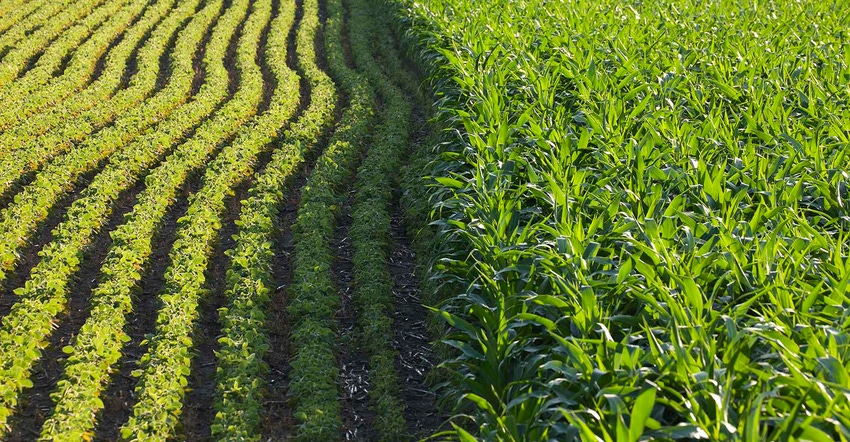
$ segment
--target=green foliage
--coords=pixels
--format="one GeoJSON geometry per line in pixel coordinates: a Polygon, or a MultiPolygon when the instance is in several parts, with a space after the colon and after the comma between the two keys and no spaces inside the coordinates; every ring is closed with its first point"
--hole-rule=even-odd
{"type": "Polygon", "coordinates": [[[62,100],[61,96],[67,93],[68,88],[80,87],[93,73],[95,66],[86,64],[93,60],[82,55],[72,57],[68,67],[68,74],[23,100],[16,100],[8,107],[17,111],[8,113],[11,120],[4,124],[5,129],[0,134],[0,162],[4,170],[11,168],[4,178],[13,184],[17,179],[11,172],[25,173],[36,169],[41,165],[83,139],[93,131],[113,120],[117,114],[133,106],[146,97],[154,87],[159,69],[158,56],[165,50],[170,38],[164,31],[174,32],[182,24],[173,13],[161,26],[151,29],[175,4],[171,1],[160,1],[147,9],[143,18],[126,32],[117,44],[105,56],[104,68],[96,80],[78,93],[62,100]],[[134,90],[120,93],[113,103],[106,104],[120,86],[129,62],[140,41],[147,37],[146,44],[140,50],[134,90]]]}
{"type": "Polygon", "coordinates": [[[16,25],[24,19],[22,25],[34,26],[38,24],[38,20],[34,17],[29,15],[41,7],[46,3],[53,3],[46,0],[35,0],[31,1],[21,0],[4,0],[0,6],[0,11],[2,11],[2,15],[0,15],[0,33],[12,33],[15,31],[9,31],[16,25]]]}
{"type": "MultiPolygon", "coordinates": [[[[130,86],[71,122],[66,128],[83,138],[92,130],[91,123],[101,118],[107,120],[122,112],[112,125],[87,138],[66,155],[59,157],[38,173],[32,182],[15,195],[13,202],[0,212],[0,281],[17,265],[17,252],[64,194],[73,188],[78,178],[96,168],[113,153],[120,152],[111,162],[121,164],[144,163],[146,157],[136,152],[166,147],[181,137],[207,113],[197,111],[185,117],[176,116],[155,131],[135,140],[143,132],[167,117],[189,98],[194,74],[193,57],[203,36],[203,29],[194,29],[195,34],[192,39],[181,39],[172,54],[172,68],[168,84],[154,95],[145,100],[156,84],[160,58],[167,47],[170,32],[163,32],[156,36],[161,38],[144,47],[139,54],[139,72],[131,81],[130,86]]],[[[47,159],[41,157],[56,148],[52,141],[63,140],[57,144],[69,147],[74,137],[64,138],[67,134],[62,129],[37,140],[39,147],[28,148],[13,155],[0,159],[0,189],[8,190],[24,170],[47,159]]],[[[184,20],[194,11],[194,2],[181,6],[177,22],[184,20]]],[[[216,100],[201,100],[201,109],[216,105],[216,100]]],[[[105,188],[115,194],[119,188],[108,184],[105,188]]],[[[219,91],[217,96],[224,97],[224,91],[219,91]]],[[[162,30],[173,32],[174,28],[162,30]]]]}
{"type": "MultiPolygon", "coordinates": [[[[172,265],[166,275],[166,292],[159,297],[165,307],[157,321],[158,334],[148,342],[150,349],[141,361],[140,379],[136,387],[138,397],[133,416],[121,431],[122,437],[134,440],[160,440],[173,435],[182,406],[182,398],[191,359],[191,339],[187,337],[186,329],[194,317],[193,306],[197,301],[199,286],[203,284],[204,258],[198,255],[209,248],[209,241],[200,241],[191,245],[202,250],[187,250],[187,236],[198,235],[218,226],[216,221],[192,225],[193,217],[211,213],[197,210],[197,203],[191,203],[188,217],[181,218],[177,241],[171,255],[172,265]],[[180,286],[186,276],[180,272],[197,274],[200,268],[201,276],[187,286],[180,286]],[[169,314],[174,315],[170,323],[161,317],[169,314]]],[[[240,83],[236,94],[198,128],[191,139],[177,147],[164,163],[146,178],[146,188],[123,231],[128,245],[138,247],[129,253],[144,261],[149,256],[152,235],[189,173],[205,164],[217,146],[238,132],[239,128],[255,114],[262,98],[263,77],[254,60],[262,31],[267,26],[271,13],[268,1],[255,4],[240,34],[236,50],[236,62],[240,83]]],[[[246,13],[248,2],[234,2],[215,29],[213,39],[219,49],[215,54],[219,75],[211,83],[205,83],[199,95],[226,93],[228,77],[221,60],[230,37],[246,13]]],[[[211,165],[206,174],[214,176],[222,169],[221,164],[236,161],[250,164],[247,158],[240,158],[226,147],[211,165]]],[[[104,297],[120,295],[137,283],[140,277],[136,275],[134,279],[112,287],[121,290],[116,293],[103,292],[104,297]]],[[[190,116],[193,109],[186,109],[190,116]]]]}
{"type": "MultiPolygon", "coordinates": [[[[18,100],[19,97],[28,95],[39,87],[50,81],[56,71],[61,69],[63,60],[67,57],[85,41],[95,41],[89,38],[96,31],[99,37],[114,38],[120,35],[120,30],[136,17],[146,7],[146,2],[128,2],[124,0],[109,0],[90,11],[90,13],[64,31],[54,41],[45,41],[45,47],[35,47],[36,52],[41,52],[32,67],[22,72],[22,76],[0,87],[0,100],[5,103],[10,103],[9,107],[4,106],[3,112],[26,100],[18,100]]],[[[4,127],[5,118],[0,115],[0,127],[4,127]]],[[[87,49],[91,49],[91,45],[85,45],[87,49]]],[[[92,56],[97,57],[95,52],[92,56]]]]}
{"type": "Polygon", "coordinates": [[[399,21],[410,29],[407,40],[439,96],[438,123],[448,129],[431,172],[438,182],[431,195],[444,249],[433,271],[442,288],[456,295],[440,309],[452,331],[443,341],[457,350],[445,367],[457,373],[454,392],[458,402],[458,438],[471,429],[477,438],[492,440],[635,440],[652,438],[730,440],[846,440],[850,431],[847,371],[850,367],[847,312],[850,277],[850,218],[847,211],[849,90],[846,2],[807,1],[602,1],[550,2],[534,0],[491,2],[486,9],[468,0],[429,0],[422,2],[400,2],[399,21]]]}
{"type": "MultiPolygon", "coordinates": [[[[77,336],[65,368],[65,376],[52,396],[56,402],[56,410],[43,429],[42,438],[53,439],[90,431],[94,425],[94,412],[103,406],[98,397],[107,382],[110,369],[120,357],[123,344],[128,338],[123,331],[125,316],[132,311],[132,294],[141,278],[151,252],[151,242],[168,208],[191,171],[198,168],[223,139],[233,134],[240,123],[249,118],[255,108],[261,86],[255,76],[246,76],[245,84],[231,101],[194,131],[197,137],[178,146],[161,165],[150,172],[145,179],[146,188],[137,198],[137,205],[121,225],[111,234],[113,242],[103,266],[100,284],[93,290],[91,315],[77,336]],[[92,408],[80,408],[78,403],[94,402],[92,408]],[[223,125],[222,112],[228,121],[223,125]],[[243,109],[241,115],[233,109],[243,109]]],[[[229,76],[224,61],[230,38],[246,14],[247,4],[237,3],[222,15],[215,27],[205,53],[205,78],[200,90],[191,103],[183,107],[182,118],[204,118],[226,95],[229,76]]],[[[200,38],[221,12],[222,2],[213,2],[206,5],[184,31],[185,38],[200,38]]],[[[135,167],[112,176],[124,176],[117,184],[127,186],[139,178],[141,172],[152,165],[156,155],[147,154],[135,167]]],[[[197,5],[185,5],[192,10],[197,5]]],[[[93,197],[105,192],[94,192],[93,197]]]]}
{"type": "Polygon", "coordinates": [[[116,11],[116,7],[101,7],[82,22],[70,28],[48,47],[38,59],[36,65],[23,76],[0,91],[0,101],[8,104],[0,110],[0,129],[4,129],[25,119],[42,108],[61,102],[64,98],[88,84],[95,71],[99,59],[116,40],[126,38],[137,41],[143,35],[172,7],[172,1],[148,2],[131,1],[116,11]],[[70,57],[60,76],[51,78],[55,71],[59,69],[66,57],[70,57]],[[104,20],[109,19],[98,28],[89,24],[104,20]],[[144,12],[144,16],[139,23],[133,23],[144,12]],[[22,96],[26,96],[25,100],[18,100],[22,96]]]}
{"type": "MultiPolygon", "coordinates": [[[[134,408],[134,415],[121,432],[134,440],[171,437],[182,407],[182,399],[190,368],[191,356],[191,334],[199,300],[204,293],[204,274],[213,243],[221,226],[221,217],[225,209],[225,199],[232,194],[235,187],[251,174],[258,153],[271,147],[282,126],[295,113],[299,96],[290,92],[298,87],[298,76],[286,67],[285,61],[287,56],[285,40],[294,19],[293,5],[282,4],[282,11],[271,24],[265,62],[272,67],[276,82],[268,109],[240,128],[231,144],[227,146],[207,165],[201,189],[191,197],[187,214],[179,220],[177,238],[170,254],[171,264],[165,274],[166,287],[159,297],[163,306],[157,318],[157,332],[150,342],[150,349],[143,359],[137,390],[140,399],[134,408]],[[170,373],[180,373],[175,379],[170,373]],[[164,407],[168,415],[161,414],[164,407]]],[[[242,79],[252,86],[243,89],[210,121],[209,130],[243,122],[234,117],[247,98],[257,99],[251,105],[256,107],[262,94],[263,81],[258,67],[251,65],[260,34],[271,13],[271,1],[254,4],[254,12],[244,30],[238,51],[242,79]],[[251,72],[244,71],[250,66],[251,72]]],[[[195,149],[202,149],[211,142],[202,135],[195,149]]],[[[205,162],[192,160],[194,167],[200,167],[205,162]]],[[[200,155],[189,153],[186,158],[195,158],[200,155]]],[[[239,438],[239,432],[226,436],[239,438]]],[[[218,430],[213,431],[220,437],[218,430]]]]}

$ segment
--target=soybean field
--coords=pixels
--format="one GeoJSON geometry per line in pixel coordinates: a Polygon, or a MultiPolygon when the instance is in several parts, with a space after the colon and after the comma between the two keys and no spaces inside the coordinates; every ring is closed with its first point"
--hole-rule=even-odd
{"type": "Polygon", "coordinates": [[[0,0],[0,440],[465,441],[850,440],[850,24],[850,3],[840,0],[415,0],[0,0]]]}
{"type": "Polygon", "coordinates": [[[371,14],[382,6],[368,1],[188,0],[105,0],[0,1],[1,135],[0,278],[4,287],[0,302],[0,440],[399,440],[430,435],[440,425],[435,396],[425,378],[435,363],[419,292],[411,241],[401,217],[399,168],[424,129],[426,104],[415,73],[390,29],[392,14],[371,14]]]}

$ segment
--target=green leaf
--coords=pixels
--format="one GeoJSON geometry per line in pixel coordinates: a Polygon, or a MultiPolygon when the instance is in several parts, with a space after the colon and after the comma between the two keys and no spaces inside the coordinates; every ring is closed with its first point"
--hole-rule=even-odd
{"type": "Polygon", "coordinates": [[[435,180],[439,183],[446,187],[450,188],[459,189],[463,187],[463,183],[456,179],[448,177],[436,177],[435,180]]]}
{"type": "Polygon", "coordinates": [[[451,423],[456,432],[458,437],[461,442],[477,442],[477,439],[471,434],[457,425],[453,423],[451,423]]]}
{"type": "Polygon", "coordinates": [[[798,427],[800,428],[799,436],[797,437],[800,441],[823,442],[834,442],[834,439],[824,432],[816,427],[810,425],[798,427]]]}
{"type": "Polygon", "coordinates": [[[633,442],[637,442],[642,434],[647,421],[652,411],[655,401],[657,391],[653,388],[649,388],[638,396],[634,404],[631,415],[631,420],[629,430],[629,439],[633,442]]]}

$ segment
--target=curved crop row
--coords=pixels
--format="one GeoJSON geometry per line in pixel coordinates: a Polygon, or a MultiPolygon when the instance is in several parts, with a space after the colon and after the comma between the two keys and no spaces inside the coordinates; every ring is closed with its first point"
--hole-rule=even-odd
{"type": "Polygon", "coordinates": [[[260,434],[258,430],[263,410],[262,399],[263,379],[266,369],[263,359],[269,347],[265,321],[265,311],[270,291],[273,253],[271,243],[276,226],[274,219],[283,201],[283,191],[289,183],[295,168],[302,163],[304,155],[315,146],[323,130],[332,124],[336,98],[336,90],[331,80],[317,65],[315,45],[319,23],[318,0],[307,0],[302,4],[303,14],[296,37],[296,50],[298,63],[310,85],[310,104],[299,118],[283,136],[281,145],[276,148],[270,161],[263,172],[257,175],[249,197],[242,204],[234,247],[226,252],[232,261],[226,275],[228,304],[220,312],[223,337],[219,339],[216,400],[214,405],[216,412],[212,429],[213,438],[219,440],[257,440],[260,434]]]}
{"type": "Polygon", "coordinates": [[[77,21],[87,17],[104,3],[112,3],[105,0],[80,0],[71,6],[62,9],[60,13],[50,18],[45,25],[40,27],[32,33],[27,36],[0,60],[0,87],[3,87],[17,78],[19,74],[25,70],[32,57],[42,52],[49,43],[77,21]]]}
{"type": "MultiPolygon", "coordinates": [[[[204,110],[195,105],[172,115],[172,111],[184,104],[191,94],[191,88],[194,75],[193,60],[205,29],[192,28],[192,38],[181,39],[172,56],[173,64],[168,84],[142,105],[131,109],[118,117],[114,124],[87,138],[66,155],[60,157],[38,173],[32,183],[15,196],[14,202],[0,213],[0,280],[15,265],[17,251],[64,193],[73,188],[77,178],[94,169],[104,160],[117,151],[128,150],[127,145],[143,131],[153,126],[157,129],[136,142],[134,146],[141,146],[145,143],[167,145],[183,136],[217,105],[219,101],[198,101],[204,110]]],[[[127,155],[122,161],[137,161],[127,155]]],[[[128,100],[138,98],[131,96],[128,100]]]]}
{"type": "Polygon", "coordinates": [[[333,282],[332,272],[333,252],[330,244],[334,234],[335,219],[340,203],[343,186],[349,182],[365,145],[373,115],[374,95],[367,80],[346,65],[343,49],[343,12],[341,2],[337,0],[328,2],[325,30],[325,47],[329,67],[333,76],[341,85],[349,101],[337,127],[302,191],[297,221],[293,228],[294,249],[292,298],[288,310],[291,316],[294,353],[289,391],[295,402],[295,417],[300,422],[297,439],[306,441],[338,439],[341,425],[338,380],[339,369],[335,356],[338,324],[336,313],[340,304],[340,295],[333,282]]]}
{"type": "MultiPolygon", "coordinates": [[[[34,170],[54,156],[60,154],[98,128],[113,120],[115,116],[137,104],[153,90],[159,71],[159,60],[172,36],[195,10],[183,3],[154,29],[150,30],[177,0],[167,0],[148,10],[145,17],[125,35],[121,42],[107,54],[104,70],[95,82],[82,91],[0,133],[0,187],[5,193],[22,174],[34,170]],[[131,80],[130,87],[117,93],[133,53],[148,31],[152,33],[138,53],[138,71],[131,80]]],[[[91,73],[80,73],[83,77],[91,73]]]]}
{"type": "MultiPolygon", "coordinates": [[[[237,97],[210,121],[208,126],[198,132],[179,157],[196,168],[204,164],[213,146],[217,145],[236,132],[237,136],[233,143],[225,147],[207,167],[201,189],[190,198],[187,214],[178,220],[178,229],[174,245],[169,254],[171,264],[165,273],[165,287],[159,296],[162,305],[157,316],[156,331],[148,344],[148,352],[140,359],[139,379],[135,388],[137,399],[132,416],[121,430],[122,437],[132,440],[163,440],[173,436],[182,408],[182,401],[191,363],[191,335],[198,300],[201,294],[209,251],[218,230],[225,197],[232,192],[232,187],[250,173],[254,159],[261,148],[269,143],[281,125],[292,116],[297,106],[298,95],[291,92],[299,87],[297,75],[285,68],[285,49],[282,54],[269,48],[269,65],[283,65],[278,85],[268,111],[245,126],[240,127],[256,110],[262,97],[263,85],[262,73],[255,62],[259,40],[271,17],[271,0],[261,0],[253,4],[253,12],[244,29],[237,52],[237,62],[244,84],[237,97]]],[[[294,14],[290,9],[270,32],[285,40],[294,18],[294,14]]]]}
{"type": "MultiPolygon", "coordinates": [[[[114,37],[122,29],[114,27],[116,22],[129,22],[147,5],[147,1],[141,2],[134,2],[126,0],[107,0],[102,4],[98,6],[89,14],[71,26],[55,39],[45,46],[31,67],[22,73],[19,77],[0,88],[0,101],[7,103],[21,103],[27,100],[29,94],[38,88],[53,80],[55,74],[61,67],[66,58],[72,56],[81,46],[85,42],[96,32],[105,33],[114,37]]],[[[0,127],[2,127],[2,116],[0,116],[0,127]]]]}
{"type": "MultiPolygon", "coordinates": [[[[369,358],[370,397],[377,416],[374,425],[381,441],[397,441],[405,439],[408,432],[403,415],[404,405],[399,396],[399,384],[394,362],[397,355],[393,347],[393,323],[390,313],[394,301],[393,284],[388,261],[391,226],[391,212],[394,182],[392,177],[401,164],[401,157],[407,146],[411,116],[411,109],[406,97],[382,73],[372,54],[373,46],[367,37],[377,32],[370,9],[376,6],[362,0],[349,0],[349,23],[352,51],[356,64],[365,74],[381,98],[383,105],[378,122],[373,130],[372,143],[357,175],[352,224],[349,234],[353,248],[354,300],[357,306],[359,324],[362,331],[359,342],[369,358]]],[[[393,54],[382,53],[385,59],[393,54]]]]}
{"type": "MultiPolygon", "coordinates": [[[[0,331],[0,401],[0,424],[4,423],[16,403],[19,392],[31,384],[28,374],[32,365],[41,355],[40,349],[46,345],[45,339],[50,333],[54,319],[63,309],[66,303],[68,277],[78,269],[81,251],[97,229],[104,223],[112,202],[117,196],[117,189],[128,176],[127,170],[148,151],[156,151],[172,144],[175,138],[192,126],[201,117],[187,113],[188,122],[182,122],[181,113],[163,123],[160,131],[151,132],[124,152],[97,177],[81,198],[72,205],[65,221],[54,230],[54,240],[41,252],[42,260],[32,271],[30,279],[22,287],[14,291],[21,297],[13,306],[11,312],[3,319],[0,331]]],[[[192,59],[186,55],[195,52],[206,29],[217,15],[222,5],[217,2],[204,10],[181,35],[174,55],[175,77],[192,76],[192,59]]],[[[228,41],[244,14],[246,0],[242,9],[237,8],[216,26],[218,40],[209,44],[213,56],[224,57],[228,41]]],[[[203,103],[207,109],[212,108],[223,98],[215,96],[207,103],[203,103]]],[[[211,91],[226,90],[226,72],[223,79],[211,91]]],[[[222,96],[225,92],[211,94],[222,96]]]]}
{"type": "MultiPolygon", "coordinates": [[[[254,13],[246,24],[244,37],[240,39],[237,54],[243,61],[239,63],[240,85],[234,97],[196,130],[192,138],[178,146],[159,167],[153,170],[145,179],[146,188],[137,198],[138,202],[123,224],[112,234],[113,242],[102,269],[102,281],[93,291],[91,316],[83,326],[71,349],[64,376],[53,395],[57,402],[56,413],[42,432],[48,438],[88,431],[93,423],[93,414],[103,406],[98,397],[107,380],[110,367],[119,359],[124,335],[122,330],[126,314],[132,310],[131,293],[141,278],[141,272],[151,251],[151,241],[167,209],[190,172],[202,165],[218,144],[231,135],[254,113],[262,97],[262,78],[256,66],[244,67],[245,59],[253,59],[257,40],[252,30],[263,17],[254,13]]],[[[247,2],[239,2],[221,20],[232,25],[217,28],[207,49],[206,80],[195,100],[219,101],[227,89],[227,73],[222,63],[227,41],[240,12],[244,14],[247,2]]],[[[148,158],[146,163],[134,164],[132,170],[116,170],[111,174],[116,185],[126,190],[157,157],[156,152],[141,152],[131,156],[148,158]]],[[[94,198],[103,192],[93,192],[94,198]]]]}
{"type": "Polygon", "coordinates": [[[24,0],[5,0],[0,6],[0,30],[0,34],[4,33],[11,27],[22,20],[24,20],[45,3],[50,0],[34,0],[30,1],[24,0]]]}
{"type": "MultiPolygon", "coordinates": [[[[16,43],[30,35],[47,21],[64,9],[74,6],[79,0],[71,0],[49,1],[40,2],[42,3],[35,2],[38,6],[32,13],[25,17],[21,17],[17,22],[7,28],[0,36],[0,53],[5,55],[15,47],[16,43]]],[[[0,57],[0,65],[5,60],[0,57]]]]}
{"type": "MultiPolygon", "coordinates": [[[[0,109],[0,131],[19,122],[50,103],[57,103],[89,82],[99,60],[112,42],[122,37],[126,29],[146,10],[155,10],[158,1],[152,0],[147,2],[131,1],[117,12],[101,8],[102,13],[109,15],[109,20],[93,32],[84,43],[79,44],[83,37],[82,24],[75,26],[63,35],[57,42],[50,46],[40,58],[34,67],[21,78],[10,84],[0,94],[0,101],[7,104],[0,109]],[[50,78],[72,49],[73,55],[59,77],[50,78]],[[78,39],[72,39],[69,34],[80,35],[78,39]]],[[[92,14],[87,21],[96,15],[92,14]]]]}

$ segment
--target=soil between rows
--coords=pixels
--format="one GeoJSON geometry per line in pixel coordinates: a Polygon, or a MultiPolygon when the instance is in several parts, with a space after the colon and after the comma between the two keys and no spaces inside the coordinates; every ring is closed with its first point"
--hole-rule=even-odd
{"type": "Polygon", "coordinates": [[[349,234],[353,221],[351,212],[354,198],[353,188],[349,193],[338,217],[337,228],[332,246],[336,253],[336,258],[331,267],[337,289],[342,298],[341,311],[337,314],[340,324],[339,355],[343,426],[344,440],[349,441],[376,440],[377,435],[374,429],[376,414],[370,407],[368,394],[371,388],[369,381],[369,361],[360,345],[357,320],[358,315],[353,296],[355,291],[353,269],[353,247],[349,234]]]}

